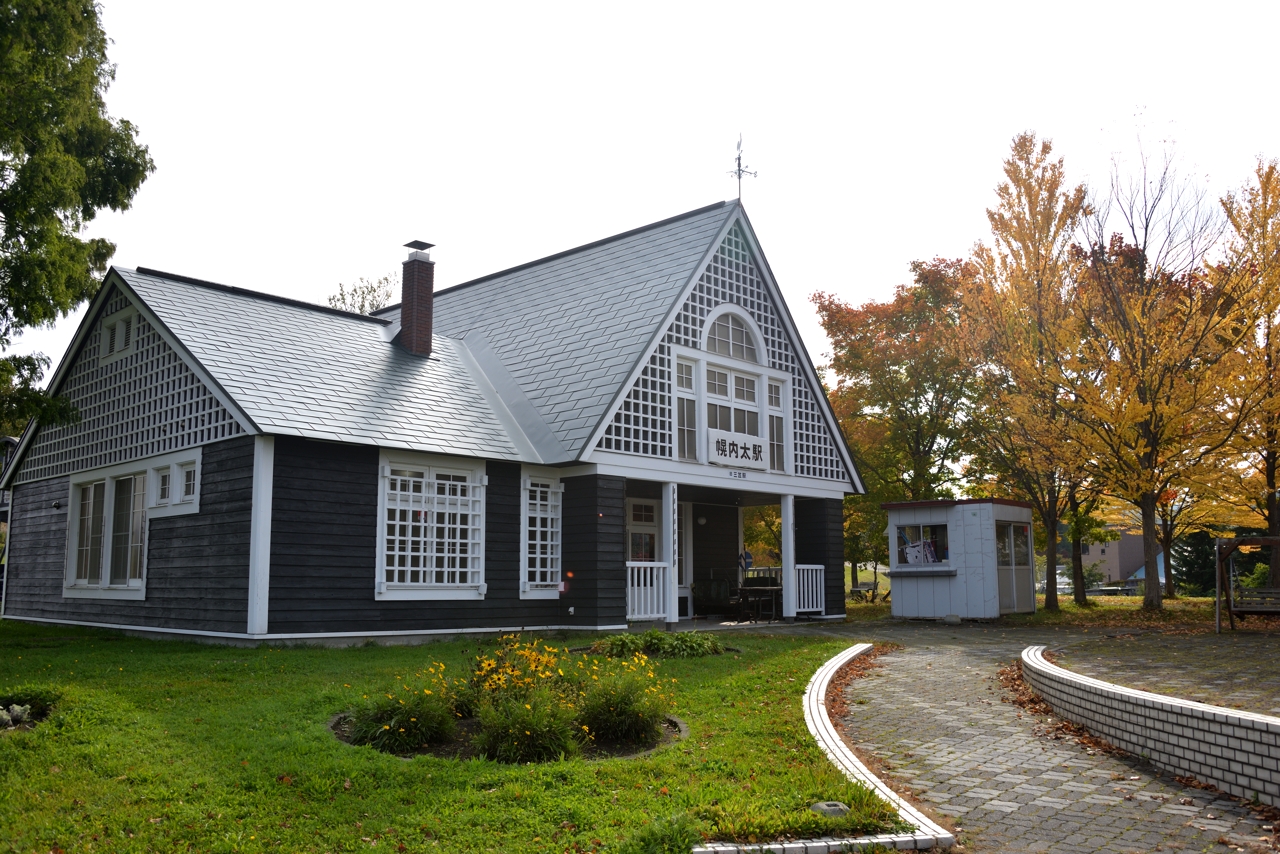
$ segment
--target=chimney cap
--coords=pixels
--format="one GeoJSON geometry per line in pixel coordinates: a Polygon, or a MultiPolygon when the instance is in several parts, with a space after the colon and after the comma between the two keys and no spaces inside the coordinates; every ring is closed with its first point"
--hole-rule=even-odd
{"type": "Polygon", "coordinates": [[[404,244],[405,247],[420,251],[424,251],[433,248],[434,244],[427,243],[420,240],[414,240],[404,244]]]}

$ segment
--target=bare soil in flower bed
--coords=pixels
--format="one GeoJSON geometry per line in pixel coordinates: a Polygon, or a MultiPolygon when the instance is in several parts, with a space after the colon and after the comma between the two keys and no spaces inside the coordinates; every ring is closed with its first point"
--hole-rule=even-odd
{"type": "MultiPolygon", "coordinates": [[[[648,755],[687,736],[689,728],[678,718],[670,716],[663,722],[661,734],[657,740],[647,744],[637,745],[632,743],[599,739],[584,744],[579,755],[586,760],[601,760],[617,758],[636,758],[648,755]]],[[[433,745],[424,745],[412,753],[400,754],[404,759],[419,755],[441,758],[473,759],[482,757],[472,742],[479,731],[480,725],[478,718],[458,719],[455,736],[447,742],[433,745]]],[[[350,745],[350,716],[344,712],[332,718],[328,726],[338,740],[350,745]]]]}

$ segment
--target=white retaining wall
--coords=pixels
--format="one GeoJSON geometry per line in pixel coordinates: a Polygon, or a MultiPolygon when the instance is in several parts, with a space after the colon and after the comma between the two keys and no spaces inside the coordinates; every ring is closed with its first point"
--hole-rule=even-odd
{"type": "Polygon", "coordinates": [[[1045,646],[1031,646],[1022,652],[1023,677],[1059,716],[1089,729],[1091,733],[1129,752],[1148,759],[1156,766],[1179,775],[1189,775],[1238,797],[1254,799],[1273,806],[1280,806],[1280,718],[1219,707],[1131,689],[1080,675],[1049,663],[1044,657],[1045,646]]]}

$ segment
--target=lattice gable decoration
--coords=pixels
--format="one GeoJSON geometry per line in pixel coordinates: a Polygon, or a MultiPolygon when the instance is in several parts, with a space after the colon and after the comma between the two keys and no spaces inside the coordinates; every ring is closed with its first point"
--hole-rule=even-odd
{"type": "Polygon", "coordinates": [[[127,311],[134,307],[127,295],[113,284],[58,391],[70,399],[79,411],[80,421],[73,425],[41,427],[23,458],[14,483],[25,483],[157,455],[243,434],[242,428],[172,347],[167,344],[144,314],[127,311]],[[124,322],[105,327],[103,320],[123,315],[129,321],[126,334],[124,322]],[[108,342],[115,345],[111,354],[105,351],[108,342]]]}
{"type": "Polygon", "coordinates": [[[671,458],[672,389],[670,344],[699,349],[707,314],[724,303],[734,303],[751,316],[763,332],[769,368],[792,375],[794,472],[798,475],[848,482],[849,478],[836,443],[823,412],[822,393],[786,331],[781,312],[750,251],[741,221],[735,222],[702,273],[653,354],[598,443],[600,449],[657,457],[671,458]]]}

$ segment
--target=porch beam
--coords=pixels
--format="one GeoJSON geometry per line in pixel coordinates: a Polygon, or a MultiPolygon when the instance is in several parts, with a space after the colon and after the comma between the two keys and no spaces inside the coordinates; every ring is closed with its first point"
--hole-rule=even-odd
{"type": "Polygon", "coordinates": [[[780,499],[781,515],[780,526],[782,562],[782,607],[784,620],[794,621],[797,613],[798,599],[795,552],[795,495],[783,494],[780,499]]]}
{"type": "Polygon", "coordinates": [[[664,593],[667,631],[675,631],[678,621],[677,552],[677,514],[679,510],[677,500],[677,484],[673,482],[663,482],[662,488],[660,538],[660,560],[667,562],[668,568],[666,574],[664,593]]]}

